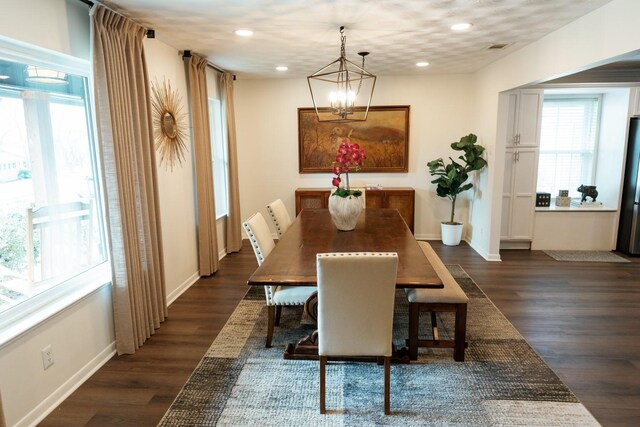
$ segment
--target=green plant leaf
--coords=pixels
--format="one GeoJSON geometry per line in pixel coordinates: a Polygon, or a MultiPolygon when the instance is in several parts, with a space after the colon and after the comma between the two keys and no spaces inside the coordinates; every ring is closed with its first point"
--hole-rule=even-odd
{"type": "Polygon", "coordinates": [[[460,138],[460,140],[450,145],[453,150],[464,152],[455,160],[449,156],[449,161],[446,165],[442,157],[427,163],[430,175],[438,177],[430,182],[436,185],[436,194],[440,197],[448,197],[452,202],[452,217],[455,207],[455,198],[462,192],[471,189],[474,184],[465,182],[469,179],[469,173],[475,171],[483,169],[487,165],[487,161],[481,157],[486,148],[476,144],[478,137],[471,133],[460,138]]]}

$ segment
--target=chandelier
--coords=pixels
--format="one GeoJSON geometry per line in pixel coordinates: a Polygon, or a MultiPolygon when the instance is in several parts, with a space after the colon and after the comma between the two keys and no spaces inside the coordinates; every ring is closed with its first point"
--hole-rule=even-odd
{"type": "Polygon", "coordinates": [[[370,52],[358,52],[362,59],[362,65],[360,66],[346,59],[345,49],[346,39],[344,32],[344,26],[340,26],[341,48],[339,58],[307,77],[313,103],[318,120],[322,122],[333,122],[366,121],[376,80],[376,76],[364,69],[365,58],[370,52]]]}

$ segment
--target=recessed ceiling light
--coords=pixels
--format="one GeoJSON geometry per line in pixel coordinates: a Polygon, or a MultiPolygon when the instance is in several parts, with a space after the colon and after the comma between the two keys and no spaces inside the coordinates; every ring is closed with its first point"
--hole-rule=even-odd
{"type": "Polygon", "coordinates": [[[464,31],[469,29],[473,26],[472,25],[471,23],[458,23],[453,25],[449,28],[454,31],[464,31]]]}
{"type": "Polygon", "coordinates": [[[418,62],[417,61],[416,66],[421,67],[427,67],[429,64],[429,62],[423,61],[422,62],[418,62]]]}
{"type": "Polygon", "coordinates": [[[253,31],[246,29],[239,29],[235,31],[235,34],[242,37],[249,37],[253,35],[253,31]]]}
{"type": "Polygon", "coordinates": [[[278,71],[287,71],[288,69],[288,67],[284,66],[277,66],[276,69],[278,71]]]}

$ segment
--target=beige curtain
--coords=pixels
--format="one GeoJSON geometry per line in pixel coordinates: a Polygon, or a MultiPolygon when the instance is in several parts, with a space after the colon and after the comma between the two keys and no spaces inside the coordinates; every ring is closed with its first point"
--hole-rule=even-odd
{"type": "Polygon", "coordinates": [[[226,244],[227,252],[236,252],[240,250],[242,245],[241,222],[241,216],[239,198],[238,169],[236,136],[235,117],[233,87],[233,75],[227,72],[219,75],[219,86],[221,89],[221,95],[225,111],[228,141],[228,161],[229,165],[228,178],[228,211],[226,235],[226,244]]]}
{"type": "Polygon", "coordinates": [[[0,427],[6,427],[6,424],[3,410],[2,399],[2,398],[0,394],[0,427]]]}
{"type": "Polygon", "coordinates": [[[188,80],[192,134],[194,149],[196,180],[197,208],[199,261],[199,272],[201,276],[208,276],[218,271],[218,252],[212,166],[211,142],[209,124],[207,87],[206,82],[206,75],[207,59],[196,55],[184,57],[188,80]]]}
{"type": "Polygon", "coordinates": [[[153,147],[148,78],[143,47],[144,28],[128,19],[96,4],[92,9],[92,37],[96,108],[100,157],[102,161],[106,214],[113,274],[113,299],[117,354],[132,354],[151,336],[168,314],[164,274],[162,266],[162,254],[157,187],[157,174],[153,147]]]}

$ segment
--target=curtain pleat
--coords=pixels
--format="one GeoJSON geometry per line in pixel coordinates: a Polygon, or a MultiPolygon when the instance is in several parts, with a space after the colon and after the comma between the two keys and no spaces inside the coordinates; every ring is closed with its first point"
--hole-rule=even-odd
{"type": "Polygon", "coordinates": [[[189,101],[194,149],[196,180],[199,262],[199,272],[201,276],[207,276],[217,272],[219,264],[217,238],[211,146],[206,78],[207,59],[196,55],[184,58],[187,71],[189,91],[189,101]]]}
{"type": "Polygon", "coordinates": [[[2,397],[0,393],[0,427],[6,427],[6,423],[4,415],[2,401],[2,397]]]}
{"type": "Polygon", "coordinates": [[[238,169],[234,98],[233,85],[233,75],[227,72],[219,75],[219,85],[221,90],[225,113],[227,130],[228,144],[228,210],[226,232],[226,246],[227,252],[238,252],[242,247],[241,216],[239,198],[238,169]]]}
{"type": "Polygon", "coordinates": [[[118,354],[132,354],[151,336],[168,314],[163,266],[156,169],[151,119],[148,77],[142,41],[146,30],[132,21],[97,4],[92,10],[92,36],[96,117],[104,188],[105,208],[113,274],[113,304],[116,335],[116,347],[118,354]]]}

